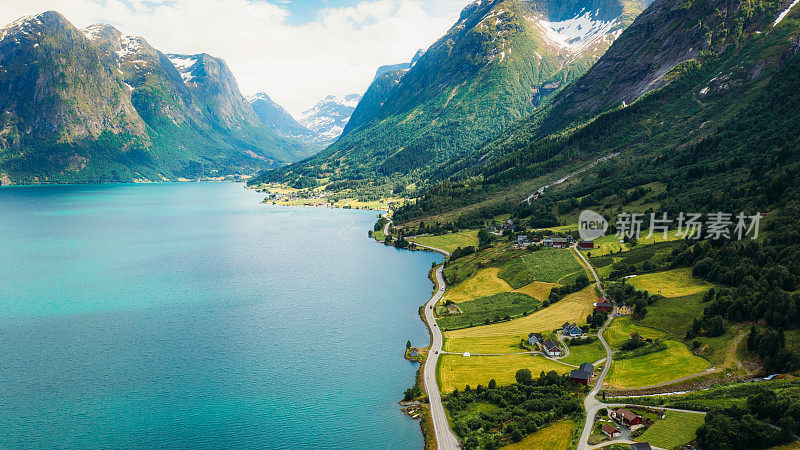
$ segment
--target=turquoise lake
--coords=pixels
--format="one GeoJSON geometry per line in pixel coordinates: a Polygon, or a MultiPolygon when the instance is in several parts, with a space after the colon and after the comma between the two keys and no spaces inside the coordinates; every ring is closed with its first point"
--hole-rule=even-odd
{"type": "Polygon", "coordinates": [[[439,255],[390,249],[366,238],[376,219],[376,212],[265,206],[261,195],[236,184],[187,183],[181,184],[10,187],[0,191],[0,448],[422,448],[423,441],[418,422],[402,415],[396,402],[413,383],[417,366],[402,358],[407,339],[416,345],[428,345],[428,333],[416,312],[431,294],[432,284],[425,276],[439,255]]]}

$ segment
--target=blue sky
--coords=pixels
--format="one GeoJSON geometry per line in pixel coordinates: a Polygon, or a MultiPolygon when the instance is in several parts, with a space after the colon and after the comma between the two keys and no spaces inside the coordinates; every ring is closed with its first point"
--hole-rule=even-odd
{"type": "Polygon", "coordinates": [[[428,47],[454,24],[460,12],[471,0],[23,0],[0,0],[0,23],[9,23],[22,16],[50,10],[59,11],[80,29],[95,23],[110,23],[127,34],[143,37],[156,48],[166,53],[207,53],[223,58],[234,73],[243,93],[247,96],[263,91],[296,115],[327,95],[344,95],[365,92],[378,66],[409,61],[418,49],[428,47]]]}

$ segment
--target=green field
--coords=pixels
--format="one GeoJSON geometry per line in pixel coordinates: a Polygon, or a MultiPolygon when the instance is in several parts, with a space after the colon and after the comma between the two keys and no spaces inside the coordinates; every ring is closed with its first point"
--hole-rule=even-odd
{"type": "Polygon", "coordinates": [[[631,317],[622,317],[614,320],[609,326],[604,333],[604,337],[611,347],[616,348],[629,340],[632,333],[638,333],[643,337],[649,339],[658,339],[664,337],[666,333],[653,329],[637,325],[631,317]]]}
{"type": "Polygon", "coordinates": [[[748,397],[765,388],[775,391],[780,396],[787,396],[796,397],[800,396],[800,380],[777,380],[759,383],[733,384],[713,387],[703,391],[696,391],[686,394],[669,396],[626,398],[618,398],[614,400],[619,402],[653,406],[661,406],[682,409],[688,409],[704,411],[708,411],[716,407],[744,406],[748,397]]]}
{"type": "Polygon", "coordinates": [[[705,371],[710,365],[708,361],[693,354],[683,343],[674,341],[665,341],[667,350],[633,358],[614,361],[608,376],[607,383],[611,386],[617,388],[640,388],[668,382],[705,371]]]}
{"type": "Polygon", "coordinates": [[[572,433],[576,426],[575,422],[568,420],[543,428],[519,442],[502,447],[505,449],[512,450],[537,449],[538,450],[567,450],[570,446],[572,438],[572,433]]]}
{"type": "Polygon", "coordinates": [[[473,300],[503,292],[509,292],[513,290],[509,284],[498,276],[499,269],[495,267],[480,269],[477,273],[456,285],[448,287],[444,297],[445,301],[461,302],[473,300]]]}
{"type": "Polygon", "coordinates": [[[584,273],[584,269],[578,262],[570,251],[566,249],[544,249],[526,254],[504,264],[499,274],[500,278],[504,279],[514,288],[520,288],[534,281],[563,284],[567,284],[575,280],[577,276],[584,273]]]}
{"type": "Polygon", "coordinates": [[[682,338],[687,330],[692,326],[693,320],[702,316],[704,308],[708,305],[702,302],[704,293],[703,292],[681,297],[667,298],[662,298],[657,300],[651,305],[647,307],[647,316],[641,321],[641,325],[666,331],[670,333],[675,337],[682,338]]]}
{"type": "Polygon", "coordinates": [[[470,230],[462,232],[431,236],[423,236],[412,239],[411,241],[420,244],[441,249],[451,253],[459,247],[465,248],[471,246],[478,248],[479,242],[477,236],[479,230],[470,230]]]}
{"type": "Polygon", "coordinates": [[[592,305],[597,299],[594,287],[590,286],[578,292],[568,295],[562,300],[548,307],[541,309],[533,314],[506,322],[446,332],[444,338],[487,337],[494,337],[504,339],[503,343],[508,341],[508,336],[512,336],[517,344],[522,337],[526,338],[530,332],[546,332],[559,329],[565,321],[578,322],[585,319],[593,309],[592,305]]]}
{"type": "Polygon", "coordinates": [[[453,316],[444,316],[437,320],[440,328],[445,331],[487,324],[486,321],[493,322],[500,320],[507,316],[514,318],[535,312],[542,306],[542,302],[524,294],[512,292],[505,292],[492,295],[465,302],[459,303],[458,307],[462,314],[453,316]]]}
{"type": "Polygon", "coordinates": [[[569,372],[571,368],[555,362],[541,356],[525,354],[519,355],[495,356],[478,356],[464,357],[460,355],[444,354],[439,360],[437,375],[439,382],[439,387],[442,392],[448,393],[458,388],[463,390],[465,386],[469,385],[473,388],[480,384],[486,387],[491,379],[495,379],[499,386],[514,384],[516,371],[525,367],[538,376],[542,372],[555,371],[562,374],[569,372]]]}
{"type": "Polygon", "coordinates": [[[639,437],[636,440],[640,442],[649,442],[651,445],[667,449],[671,449],[683,444],[688,443],[695,439],[697,430],[705,422],[705,415],[698,414],[668,411],[664,419],[658,420],[639,437]]]}
{"type": "Polygon", "coordinates": [[[605,348],[599,340],[589,344],[574,346],[569,346],[570,355],[560,360],[565,363],[575,365],[579,365],[588,362],[593,364],[597,361],[606,357],[605,348]]]}
{"type": "Polygon", "coordinates": [[[712,288],[713,284],[707,282],[693,277],[691,268],[678,268],[672,270],[647,274],[634,277],[629,279],[628,283],[637,288],[666,297],[681,297],[705,292],[712,288]]]}

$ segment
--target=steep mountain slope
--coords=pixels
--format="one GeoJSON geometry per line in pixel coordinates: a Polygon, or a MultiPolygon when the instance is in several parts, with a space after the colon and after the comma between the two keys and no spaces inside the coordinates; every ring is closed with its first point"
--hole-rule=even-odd
{"type": "Polygon", "coordinates": [[[789,12],[776,27],[775,21],[791,2],[744,2],[735,5],[723,0],[683,3],[677,0],[658,0],[626,31],[596,66],[608,75],[601,77],[591,72],[560,95],[545,116],[528,121],[481,148],[480,157],[464,163],[461,174],[466,183],[445,183],[429,191],[420,201],[395,215],[397,221],[444,214],[463,223],[476,223],[501,211],[514,211],[523,218],[563,200],[559,212],[566,215],[579,207],[611,207],[627,200],[629,192],[637,191],[640,203],[670,211],[753,210],[766,211],[777,207],[781,190],[762,181],[785,177],[780,173],[797,165],[800,138],[796,108],[800,61],[800,8],[789,12]],[[622,60],[620,49],[637,56],[635,64],[625,63],[623,67],[639,67],[639,77],[653,88],[642,95],[641,82],[607,69],[622,60]],[[522,202],[538,189],[601,158],[611,158],[548,190],[542,201],[522,202]],[[615,104],[618,99],[639,98],[625,107],[615,104]],[[591,111],[601,111],[612,108],[594,117],[583,118],[591,111]],[[581,102],[572,99],[591,98],[594,91],[593,101],[581,102]],[[547,128],[556,130],[553,134],[543,135],[547,128]],[[663,40],[669,34],[671,46],[663,40]]]}
{"type": "Polygon", "coordinates": [[[459,20],[447,34],[429,48],[409,72],[404,75],[372,120],[344,137],[317,157],[267,175],[266,179],[288,181],[307,176],[333,180],[411,174],[417,179],[440,178],[450,173],[449,164],[471,154],[475,148],[517,120],[530,113],[590,67],[645,5],[646,1],[583,1],[551,2],[528,0],[475,1],[464,9],[459,20]]]}
{"type": "Polygon", "coordinates": [[[348,122],[353,112],[361,99],[361,95],[355,94],[351,94],[341,98],[331,95],[326,97],[316,104],[314,107],[302,112],[299,122],[319,135],[317,142],[324,143],[329,143],[335,141],[341,134],[348,122]]]}
{"type": "Polygon", "coordinates": [[[374,119],[383,105],[391,94],[402,78],[424,54],[424,50],[419,50],[409,63],[382,66],[377,70],[373,81],[353,112],[342,134],[345,135],[358,128],[368,123],[374,119]]]}
{"type": "Polygon", "coordinates": [[[279,137],[260,123],[252,108],[239,91],[234,78],[223,61],[206,55],[165,55],[150,46],[143,38],[124,35],[109,25],[94,25],[81,32],[55,11],[23,19],[2,30],[0,45],[0,108],[3,118],[0,150],[0,175],[7,183],[157,180],[253,173],[260,169],[278,166],[306,155],[304,147],[291,140],[279,137]]]}
{"type": "MultiPolygon", "coordinates": [[[[249,99],[252,106],[261,123],[268,127],[280,136],[299,140],[306,143],[313,144],[319,141],[320,136],[294,119],[289,112],[279,104],[275,102],[265,93],[261,92],[249,99]]],[[[318,151],[322,149],[322,145],[311,145],[308,149],[318,151]]]]}

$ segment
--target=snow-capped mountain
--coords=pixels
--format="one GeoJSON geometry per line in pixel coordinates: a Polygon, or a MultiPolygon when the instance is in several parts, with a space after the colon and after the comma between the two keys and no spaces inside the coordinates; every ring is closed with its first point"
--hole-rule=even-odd
{"type": "Polygon", "coordinates": [[[312,143],[318,142],[320,136],[315,132],[296,121],[287,110],[270,98],[268,94],[261,92],[248,98],[256,114],[262,123],[273,130],[281,136],[293,138],[301,140],[305,142],[312,143]]]}
{"type": "Polygon", "coordinates": [[[331,95],[327,96],[313,107],[303,112],[298,119],[299,123],[315,132],[320,136],[320,140],[326,142],[333,142],[341,135],[352,114],[362,97],[360,94],[351,94],[344,97],[338,97],[331,95]]]}

